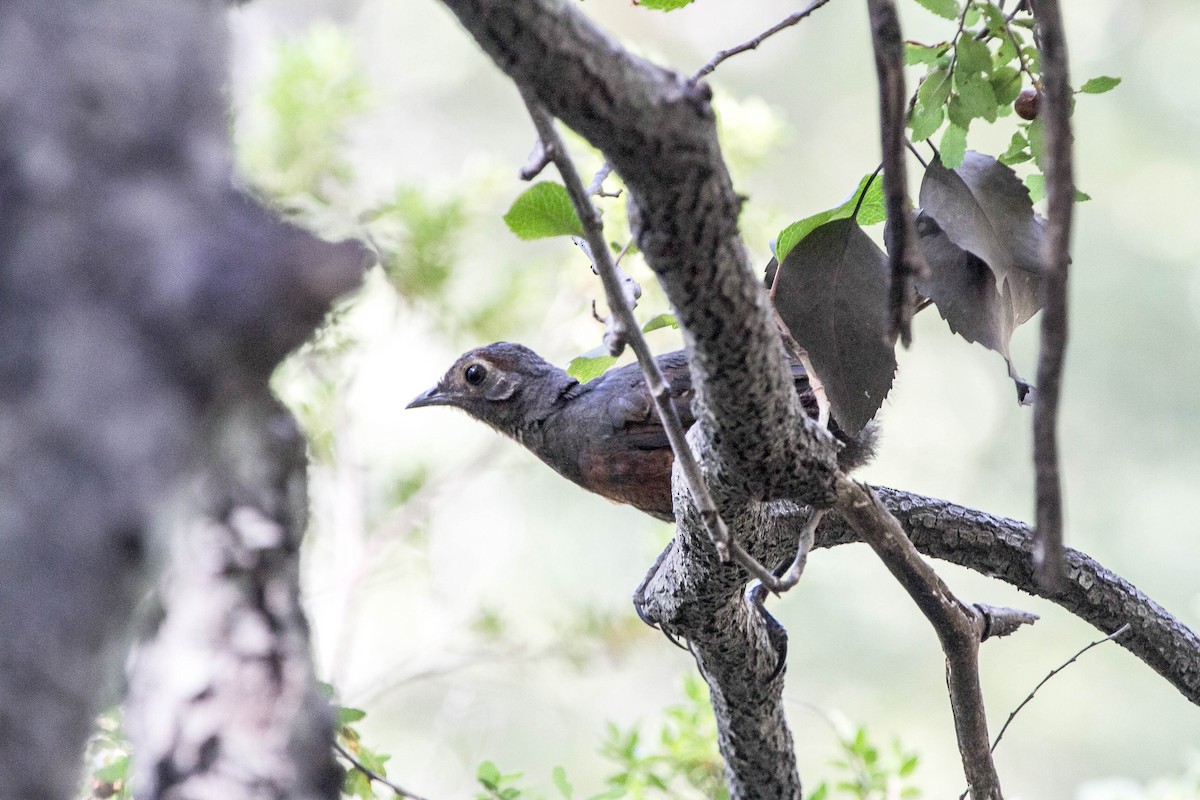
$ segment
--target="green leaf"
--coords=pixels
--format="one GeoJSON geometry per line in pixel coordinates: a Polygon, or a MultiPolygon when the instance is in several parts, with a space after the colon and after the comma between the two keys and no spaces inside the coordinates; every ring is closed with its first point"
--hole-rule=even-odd
{"type": "Polygon", "coordinates": [[[948,48],[947,44],[927,45],[911,42],[905,42],[905,65],[927,64],[932,65],[936,63],[938,59],[948,48]]]}
{"type": "Polygon", "coordinates": [[[916,0],[919,4],[931,12],[948,20],[957,20],[961,12],[959,5],[955,0],[916,0]]]}
{"type": "MultiPolygon", "coordinates": [[[[860,225],[865,227],[877,224],[886,220],[886,201],[884,191],[884,183],[882,174],[876,176],[867,189],[855,219],[860,225]]],[[[855,194],[862,192],[862,181],[855,194]]]]}
{"type": "Polygon", "coordinates": [[[555,766],[552,771],[552,779],[555,786],[564,799],[569,800],[573,797],[573,788],[566,776],[565,770],[560,766],[555,766]]]}
{"type": "Polygon", "coordinates": [[[996,159],[1002,163],[1010,166],[1017,163],[1022,163],[1032,158],[1028,151],[1028,141],[1020,132],[1014,133],[1007,150],[996,159]]]}
{"type": "Polygon", "coordinates": [[[958,81],[959,95],[962,108],[970,119],[981,118],[994,123],[996,116],[997,98],[991,85],[987,80],[977,77],[971,77],[964,81],[958,81]]]}
{"type": "MultiPolygon", "coordinates": [[[[1001,66],[1010,64],[1018,59],[1018,52],[1017,47],[1010,38],[1006,36],[1002,39],[995,56],[995,66],[1001,66]]],[[[1015,37],[1019,35],[1016,31],[1011,31],[1015,37]]]]}
{"type": "Polygon", "coordinates": [[[1006,66],[1000,66],[993,71],[989,81],[995,95],[995,101],[997,105],[1009,105],[1013,103],[1021,91],[1022,85],[1021,73],[1016,69],[1006,66]]]}
{"type": "Polygon", "coordinates": [[[1122,79],[1118,77],[1101,76],[1089,80],[1080,87],[1079,91],[1083,93],[1098,94],[1108,92],[1120,84],[1122,79]]]}
{"type": "Polygon", "coordinates": [[[369,770],[381,776],[386,777],[386,763],[392,756],[384,754],[379,754],[367,748],[361,748],[357,755],[359,761],[369,770]]]}
{"type": "Polygon", "coordinates": [[[93,774],[94,779],[102,782],[111,783],[118,781],[122,781],[126,779],[130,760],[128,756],[121,756],[109,764],[95,770],[93,774]]]}
{"type": "Polygon", "coordinates": [[[1092,199],[1090,195],[1077,189],[1076,189],[1074,194],[1074,198],[1075,202],[1086,202],[1092,199]]]}
{"type": "Polygon", "coordinates": [[[919,105],[914,108],[910,124],[913,141],[918,142],[929,139],[940,128],[945,117],[945,109],[940,106],[930,109],[919,105]]]}
{"type": "Polygon", "coordinates": [[[967,131],[957,125],[951,124],[946,130],[941,139],[939,148],[942,164],[949,169],[955,169],[962,165],[966,153],[967,131]]]}
{"type": "Polygon", "coordinates": [[[985,72],[990,71],[993,65],[992,57],[987,44],[969,35],[964,35],[959,38],[956,48],[956,78],[960,75],[975,75],[985,72]]]}
{"type": "MultiPolygon", "coordinates": [[[[797,221],[789,225],[780,232],[776,242],[776,258],[781,263],[795,246],[815,229],[831,221],[850,217],[854,213],[859,197],[871,176],[867,175],[862,178],[855,190],[843,203],[836,207],[797,221]]],[[[886,218],[883,196],[882,177],[876,176],[863,199],[857,220],[860,224],[867,225],[879,222],[886,218]],[[863,222],[864,217],[869,221],[863,222]]]]}
{"type": "Polygon", "coordinates": [[[374,794],[370,780],[363,772],[357,769],[352,769],[346,773],[343,785],[342,793],[348,796],[361,798],[361,800],[373,800],[374,794]]]}
{"type": "Polygon", "coordinates": [[[951,77],[948,69],[938,69],[926,76],[917,91],[917,106],[932,109],[941,107],[947,102],[951,89],[951,77]]]}
{"type": "Polygon", "coordinates": [[[528,189],[517,198],[503,218],[508,226],[519,238],[528,240],[563,235],[583,236],[584,231],[566,190],[562,185],[550,182],[539,182],[528,189]]]}
{"type": "Polygon", "coordinates": [[[947,116],[952,124],[969,131],[970,122],[973,118],[964,104],[960,96],[956,95],[951,97],[947,107],[947,116]]]}
{"type": "Polygon", "coordinates": [[[695,0],[635,0],[636,4],[648,9],[667,12],[683,8],[695,0]]]}
{"type": "Polygon", "coordinates": [[[359,721],[366,716],[366,712],[360,709],[345,707],[338,707],[337,712],[338,724],[344,725],[359,721]]]}
{"type": "Polygon", "coordinates": [[[1035,203],[1041,201],[1045,196],[1045,176],[1039,173],[1034,173],[1025,177],[1024,182],[1028,189],[1030,194],[1031,201],[1035,203]]]}
{"type": "Polygon", "coordinates": [[[568,374],[582,383],[587,383],[603,374],[616,363],[617,358],[608,354],[606,349],[600,347],[589,351],[571,360],[567,367],[568,374]]]}
{"type": "Polygon", "coordinates": [[[1044,169],[1043,160],[1045,153],[1044,128],[1041,117],[1030,122],[1026,127],[1026,134],[1030,147],[1030,151],[1033,158],[1038,167],[1044,169]]]}
{"type": "Polygon", "coordinates": [[[643,333],[648,333],[662,328],[669,327],[678,329],[679,325],[675,316],[670,313],[663,313],[654,317],[645,323],[642,327],[643,333]]]}
{"type": "Polygon", "coordinates": [[[487,788],[497,789],[501,780],[501,774],[497,766],[492,761],[485,761],[478,766],[476,778],[479,782],[487,788]]]}
{"type": "Polygon", "coordinates": [[[986,21],[990,33],[994,36],[1002,36],[1006,26],[1004,15],[997,6],[990,2],[984,2],[979,7],[986,21]]]}

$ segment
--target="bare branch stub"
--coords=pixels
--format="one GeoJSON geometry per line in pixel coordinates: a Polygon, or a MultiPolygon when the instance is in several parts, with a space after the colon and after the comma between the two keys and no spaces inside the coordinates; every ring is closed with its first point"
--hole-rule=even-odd
{"type": "Polygon", "coordinates": [[[889,220],[887,248],[891,262],[890,321],[889,339],[898,337],[906,348],[911,342],[911,323],[916,303],[914,279],[927,276],[928,269],[917,245],[917,238],[908,196],[905,156],[906,137],[905,132],[907,102],[904,77],[904,45],[897,11],[893,0],[867,0],[880,94],[880,123],[887,216],[889,220]]]}
{"type": "Polygon", "coordinates": [[[1036,478],[1036,540],[1034,558],[1039,581],[1051,589],[1061,583],[1064,574],[1063,539],[1063,512],[1057,436],[1057,419],[1068,334],[1067,294],[1070,240],[1075,191],[1072,160],[1073,138],[1070,125],[1071,89],[1064,27],[1058,0],[1037,0],[1032,7],[1039,31],[1043,78],[1041,114],[1045,130],[1045,166],[1047,201],[1047,222],[1043,248],[1043,309],[1040,352],[1037,375],[1038,399],[1034,409],[1034,458],[1036,478]]]}

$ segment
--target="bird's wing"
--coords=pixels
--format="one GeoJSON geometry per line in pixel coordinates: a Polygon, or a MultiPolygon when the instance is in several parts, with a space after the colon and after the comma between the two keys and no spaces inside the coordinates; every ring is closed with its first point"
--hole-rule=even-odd
{"type": "MultiPolygon", "coordinates": [[[[608,399],[606,406],[609,422],[615,431],[620,430],[630,446],[648,450],[669,447],[669,442],[638,364],[634,363],[610,371],[596,381],[595,389],[608,399]]],[[[696,422],[692,407],[694,389],[684,351],[675,351],[658,357],[657,362],[671,388],[677,412],[685,431],[696,422]]],[[[789,363],[790,372],[805,411],[812,417],[817,417],[816,400],[811,391],[807,374],[800,363],[789,363]]]]}

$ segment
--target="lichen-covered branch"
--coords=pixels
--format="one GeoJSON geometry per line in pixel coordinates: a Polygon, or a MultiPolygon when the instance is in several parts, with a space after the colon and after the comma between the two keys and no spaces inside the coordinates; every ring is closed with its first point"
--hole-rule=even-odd
{"type": "Polygon", "coordinates": [[[307,800],[338,797],[342,774],[333,757],[333,717],[327,700],[317,688],[310,657],[310,642],[299,596],[299,549],[307,518],[305,443],[290,414],[265,392],[223,417],[212,437],[211,466],[192,489],[197,509],[174,540],[172,563],[158,589],[162,618],[153,636],[136,648],[124,714],[134,751],[134,784],[139,796],[221,798],[286,797],[307,800]]]}

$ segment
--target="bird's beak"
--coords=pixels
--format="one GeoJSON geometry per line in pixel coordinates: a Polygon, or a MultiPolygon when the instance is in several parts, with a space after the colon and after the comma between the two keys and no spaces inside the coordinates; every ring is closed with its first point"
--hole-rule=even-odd
{"type": "Polygon", "coordinates": [[[439,386],[435,386],[413,399],[406,407],[408,409],[418,408],[427,406],[448,405],[449,401],[446,395],[442,394],[439,386]]]}

